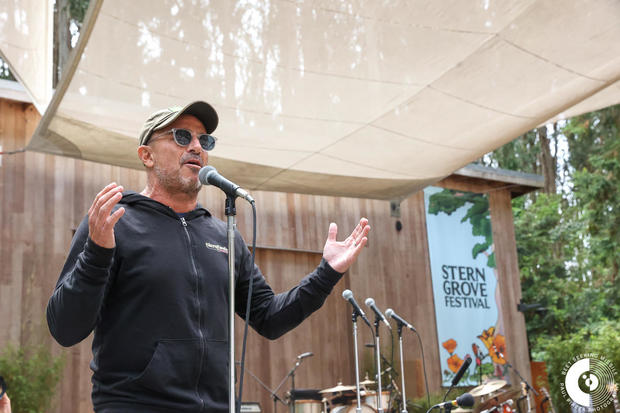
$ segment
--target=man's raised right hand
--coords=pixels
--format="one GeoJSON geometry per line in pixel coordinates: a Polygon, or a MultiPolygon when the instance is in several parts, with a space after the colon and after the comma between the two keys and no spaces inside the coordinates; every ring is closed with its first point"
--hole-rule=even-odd
{"type": "Polygon", "coordinates": [[[123,207],[119,208],[111,214],[112,209],[120,200],[122,196],[123,187],[115,183],[111,183],[101,190],[95,198],[88,212],[89,236],[94,243],[105,248],[115,248],[114,226],[126,211],[123,207]]]}

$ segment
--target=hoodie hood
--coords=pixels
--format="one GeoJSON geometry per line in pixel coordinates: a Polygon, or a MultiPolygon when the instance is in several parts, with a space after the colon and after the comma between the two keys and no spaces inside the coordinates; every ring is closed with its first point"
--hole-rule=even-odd
{"type": "MultiPolygon", "coordinates": [[[[153,209],[176,218],[178,215],[172,208],[158,201],[133,191],[124,191],[122,194],[122,198],[119,202],[119,204],[128,205],[153,209]]],[[[198,203],[195,209],[186,214],[187,219],[191,219],[203,215],[211,216],[210,212],[198,203]]]]}

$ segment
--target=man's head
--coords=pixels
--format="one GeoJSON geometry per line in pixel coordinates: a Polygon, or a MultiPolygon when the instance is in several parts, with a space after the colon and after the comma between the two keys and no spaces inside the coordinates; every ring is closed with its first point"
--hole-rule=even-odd
{"type": "Polygon", "coordinates": [[[207,151],[213,147],[214,139],[210,134],[217,126],[218,118],[214,109],[208,104],[204,102],[195,102],[184,107],[175,107],[158,111],[152,114],[144,124],[139,140],[138,155],[147,169],[148,183],[155,190],[173,194],[182,193],[190,195],[196,195],[201,187],[197,176],[200,168],[206,165],[208,161],[207,151]]]}

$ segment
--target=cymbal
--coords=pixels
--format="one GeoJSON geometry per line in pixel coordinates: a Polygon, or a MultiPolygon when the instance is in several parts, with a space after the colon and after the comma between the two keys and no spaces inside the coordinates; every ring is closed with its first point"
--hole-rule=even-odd
{"type": "Polygon", "coordinates": [[[451,411],[455,413],[460,413],[473,412],[473,410],[471,409],[466,409],[459,407],[451,411]]]}
{"type": "Polygon", "coordinates": [[[505,386],[507,382],[503,380],[492,380],[477,387],[468,392],[475,397],[486,395],[494,392],[505,386]]]}
{"type": "Polygon", "coordinates": [[[319,391],[319,393],[335,393],[347,391],[352,391],[356,389],[356,386],[352,385],[343,385],[342,383],[338,383],[338,385],[334,387],[326,389],[319,391]]]}
{"type": "Polygon", "coordinates": [[[376,384],[376,382],[367,378],[364,381],[360,382],[360,385],[372,385],[376,384]]]}

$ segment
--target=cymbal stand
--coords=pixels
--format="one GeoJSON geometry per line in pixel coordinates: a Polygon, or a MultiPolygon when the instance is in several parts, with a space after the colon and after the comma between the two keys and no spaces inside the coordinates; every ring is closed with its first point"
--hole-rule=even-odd
{"type": "Polygon", "coordinates": [[[359,365],[357,329],[357,318],[360,314],[356,311],[353,311],[352,316],[353,329],[354,345],[355,372],[356,388],[356,399],[357,397],[356,413],[361,413],[361,400],[360,396],[361,392],[359,378],[359,365]]]}
{"type": "Polygon", "coordinates": [[[506,365],[515,372],[520,379],[523,387],[525,395],[524,395],[527,400],[527,412],[529,413],[531,410],[531,401],[529,395],[530,390],[537,396],[539,396],[539,394],[525,379],[514,366],[510,364],[508,360],[506,359],[502,353],[496,351],[496,354],[504,360],[506,365]]]}
{"type": "Polygon", "coordinates": [[[375,319],[374,323],[375,329],[375,345],[377,369],[377,381],[378,385],[377,390],[377,409],[378,413],[384,413],[381,401],[382,392],[381,371],[381,359],[380,348],[379,325],[381,320],[378,315],[375,314],[375,319]]]}

